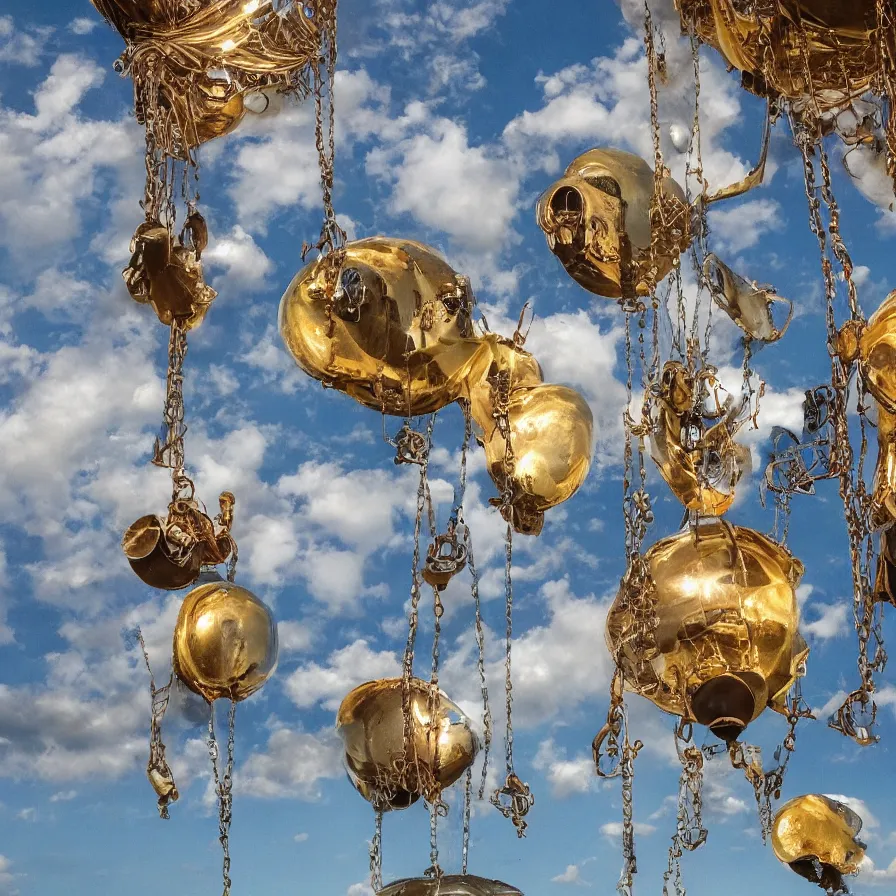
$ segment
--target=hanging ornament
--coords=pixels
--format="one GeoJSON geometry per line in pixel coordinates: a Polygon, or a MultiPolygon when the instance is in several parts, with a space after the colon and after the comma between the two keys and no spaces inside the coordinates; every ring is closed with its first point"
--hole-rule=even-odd
{"type": "Polygon", "coordinates": [[[793,316],[793,304],[785,299],[778,297],[771,287],[760,287],[735,273],[716,256],[710,253],[704,260],[703,273],[714,301],[749,338],[764,343],[775,343],[784,336],[793,316]],[[786,306],[784,320],[777,324],[771,310],[777,306],[786,306]]]}
{"type": "Polygon", "coordinates": [[[235,130],[249,110],[264,112],[277,94],[294,93],[303,98],[309,94],[309,76],[325,36],[335,31],[335,4],[264,0],[218,0],[206,3],[184,0],[93,0],[93,4],[121,35],[128,46],[115,65],[118,71],[133,78],[138,123],[152,122],[158,147],[173,158],[187,158],[194,147],[235,130]]]}
{"type": "Polygon", "coordinates": [[[337,715],[337,730],[345,749],[344,759],[349,778],[361,795],[381,811],[406,808],[423,796],[429,803],[440,802],[442,791],[457,781],[472,764],[480,747],[469,721],[440,689],[413,677],[405,688],[401,677],[368,682],[356,688],[343,700],[337,715]]]}
{"type": "Polygon", "coordinates": [[[175,675],[192,691],[202,696],[210,703],[223,697],[239,703],[260,689],[274,673],[278,659],[278,629],[270,609],[251,592],[231,582],[208,582],[192,590],[184,599],[175,628],[173,653],[175,675]]]}
{"type": "Polygon", "coordinates": [[[521,891],[503,882],[467,874],[460,875],[446,875],[405,879],[394,882],[377,891],[377,896],[522,896],[521,891]]]}
{"type": "Polygon", "coordinates": [[[655,284],[669,273],[680,254],[690,243],[690,211],[684,191],[670,176],[661,178],[661,218],[652,218],[655,176],[649,165],[638,156],[616,149],[595,148],[579,156],[570,163],[563,177],[548,188],[539,199],[536,210],[537,223],[545,233],[549,247],[576,282],[592,293],[610,298],[625,299],[647,295],[655,284]]]}
{"type": "Polygon", "coordinates": [[[726,393],[716,379],[713,369],[705,369],[696,378],[678,361],[669,361],[664,366],[662,376],[655,388],[650,410],[651,455],[661,474],[676,496],[688,510],[704,516],[716,516],[726,513],[735,499],[735,488],[745,472],[750,469],[750,449],[736,443],[733,437],[746,420],[747,396],[738,402],[734,396],[726,393]]]}
{"type": "Polygon", "coordinates": [[[521,534],[538,535],[542,529],[545,511],[569,499],[585,481],[591,462],[593,416],[589,405],[579,393],[569,387],[544,383],[541,369],[534,357],[515,342],[490,334],[483,338],[487,351],[478,359],[474,372],[468,379],[467,386],[472,416],[483,434],[477,438],[485,449],[487,468],[502,497],[490,499],[493,505],[501,507],[503,516],[521,534]]]}
{"type": "Polygon", "coordinates": [[[848,892],[843,877],[857,872],[865,854],[865,844],[857,839],[862,827],[862,819],[848,806],[824,795],[812,794],[792,799],[781,807],[775,817],[772,829],[772,845],[776,857],[802,877],[818,885],[828,893],[839,894],[848,892]]]}
{"type": "Polygon", "coordinates": [[[412,417],[439,410],[457,399],[480,343],[473,329],[471,315],[475,303],[467,279],[457,274],[433,249],[413,241],[376,237],[347,243],[336,289],[331,293],[331,260],[325,257],[306,266],[291,283],[280,304],[279,324],[281,335],[290,353],[304,371],[327,386],[339,389],[365,405],[388,414],[412,417]]]}
{"type": "Polygon", "coordinates": [[[607,644],[623,675],[626,687],[652,701],[663,711],[706,726],[722,740],[733,743],[766,707],[786,712],[783,699],[802,671],[809,651],[798,630],[799,614],[795,590],[803,572],[802,564],[783,548],[753,530],[710,519],[655,544],[629,571],[607,618],[607,644]],[[633,598],[650,600],[655,616],[654,645],[647,653],[639,646],[640,621],[633,612],[633,598]]]}

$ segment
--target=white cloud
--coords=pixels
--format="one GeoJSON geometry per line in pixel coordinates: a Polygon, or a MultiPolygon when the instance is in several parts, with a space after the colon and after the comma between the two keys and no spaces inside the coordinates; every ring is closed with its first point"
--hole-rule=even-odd
{"type": "Polygon", "coordinates": [[[551,878],[551,881],[557,883],[581,885],[582,886],[591,886],[581,878],[581,870],[579,866],[574,864],[569,864],[564,872],[551,878]]]}
{"type": "Polygon", "coordinates": [[[50,797],[50,802],[65,802],[70,801],[76,798],[79,793],[75,790],[68,790],[55,793],[50,797]]]}
{"type": "Polygon", "coordinates": [[[220,237],[211,236],[209,247],[203,255],[203,262],[207,262],[212,271],[223,268],[224,274],[222,279],[212,281],[224,300],[241,301],[240,292],[257,290],[265,286],[266,277],[275,269],[273,262],[258,245],[250,234],[237,224],[228,236],[220,237]]]}
{"type": "Polygon", "coordinates": [[[572,760],[567,759],[565,751],[557,748],[553,740],[549,739],[541,742],[533,761],[533,767],[544,772],[551,787],[552,796],[559,799],[575,793],[584,793],[597,788],[597,782],[593,759],[588,756],[578,756],[572,760]]]}
{"type": "Polygon", "coordinates": [[[17,64],[33,67],[38,65],[45,52],[45,42],[53,30],[46,28],[31,28],[24,32],[16,28],[13,18],[8,15],[0,16],[0,63],[17,64]]]}
{"type": "Polygon", "coordinates": [[[721,252],[734,254],[755,246],[766,233],[781,230],[785,225],[780,204],[774,199],[753,199],[731,205],[727,204],[723,207],[715,206],[709,211],[709,225],[713,235],[714,245],[721,252]]]}
{"type": "Polygon", "coordinates": [[[849,608],[845,603],[831,604],[813,603],[811,608],[819,614],[817,619],[810,621],[803,621],[800,628],[803,633],[819,640],[825,640],[845,636],[852,627],[849,617],[849,608]]]}
{"type": "MultiPolygon", "coordinates": [[[[613,842],[622,837],[622,822],[614,821],[601,825],[600,830],[603,835],[613,842]]],[[[633,824],[634,834],[641,836],[648,836],[656,832],[656,827],[651,824],[634,822],[633,824]]]]}
{"type": "Polygon", "coordinates": [[[78,17],[70,23],[69,28],[74,34],[82,36],[92,33],[100,24],[99,17],[78,17]]]}
{"type": "Polygon", "coordinates": [[[309,834],[305,832],[294,835],[294,842],[299,843],[306,842],[309,838],[309,834]]]}

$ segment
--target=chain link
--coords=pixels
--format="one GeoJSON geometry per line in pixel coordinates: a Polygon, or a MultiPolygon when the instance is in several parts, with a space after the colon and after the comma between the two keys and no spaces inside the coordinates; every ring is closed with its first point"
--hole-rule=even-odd
{"type": "Polygon", "coordinates": [[[219,772],[219,749],[215,731],[215,720],[214,703],[211,704],[207,744],[212,767],[219,812],[219,838],[223,853],[222,873],[223,885],[223,896],[229,896],[232,884],[230,876],[231,860],[229,848],[229,832],[232,820],[232,781],[234,761],[236,701],[231,700],[228,716],[228,734],[226,763],[223,776],[219,772]]]}

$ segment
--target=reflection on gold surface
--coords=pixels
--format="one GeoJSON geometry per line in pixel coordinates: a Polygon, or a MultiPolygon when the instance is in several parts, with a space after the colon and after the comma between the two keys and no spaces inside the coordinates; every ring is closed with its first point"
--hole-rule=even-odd
{"type": "Polygon", "coordinates": [[[422,795],[430,802],[438,800],[442,790],[454,783],[474,761],[479,745],[467,719],[442,691],[419,679],[411,679],[408,695],[408,739],[406,743],[402,678],[370,681],[356,688],[343,700],[337,715],[337,732],[343,741],[346,767],[350,779],[360,793],[376,807],[383,810],[404,808],[412,804],[422,795]]]}
{"type": "Polygon", "coordinates": [[[595,148],[577,157],[568,167],[563,177],[548,188],[539,199],[536,211],[537,224],[544,231],[550,248],[573,278],[588,291],[609,298],[627,298],[649,294],[651,283],[655,284],[670,272],[675,259],[690,243],[689,210],[684,191],[669,177],[663,178],[664,228],[651,228],[651,204],[654,193],[654,173],[648,164],[638,156],[616,149],[595,148]],[[650,246],[653,238],[655,246],[654,270],[650,269],[650,246]]]}
{"type": "Polygon", "coordinates": [[[391,883],[378,891],[377,896],[522,896],[521,892],[514,887],[499,881],[466,874],[462,875],[443,875],[437,879],[429,877],[404,879],[391,883]]]}
{"type": "Polygon", "coordinates": [[[280,306],[279,325],[282,338],[297,363],[309,375],[352,396],[361,403],[375,410],[401,416],[417,416],[438,410],[461,397],[463,383],[481,346],[472,326],[473,299],[466,279],[459,276],[432,248],[410,240],[376,237],[348,243],[337,294],[331,300],[327,294],[328,260],[315,261],[300,271],[285,293],[280,306]]]}
{"type": "Polygon", "coordinates": [[[656,657],[643,657],[635,648],[640,622],[630,610],[631,571],[625,580],[607,618],[607,643],[624,674],[626,685],[665,711],[708,726],[724,740],[734,740],[768,705],[775,709],[801,672],[809,650],[798,631],[799,614],[795,590],[803,571],[802,564],[784,548],[755,531],[717,521],[706,521],[655,544],[644,556],[649,578],[641,587],[649,588],[657,609],[656,657]]]}
{"type": "Polygon", "coordinates": [[[541,370],[534,357],[509,341],[490,335],[483,338],[488,350],[470,376],[468,397],[473,418],[482,431],[479,441],[484,446],[488,470],[499,491],[510,495],[510,519],[519,533],[536,535],[541,531],[545,511],[571,497],[583,483],[590,468],[593,418],[590,406],[580,394],[568,387],[543,383],[541,370]],[[508,464],[507,438],[496,416],[503,408],[509,425],[511,454],[508,464]],[[510,482],[505,472],[510,469],[510,482]]]}
{"type": "Polygon", "coordinates": [[[250,107],[255,107],[254,97],[273,91],[306,92],[300,78],[319,53],[322,31],[331,29],[335,24],[324,17],[325,8],[318,5],[315,16],[308,16],[302,3],[247,2],[243,0],[92,0],[94,6],[120,33],[128,46],[116,65],[134,78],[137,122],[150,124],[160,149],[175,158],[183,158],[196,146],[234,130],[250,107]]]}
{"type": "Polygon", "coordinates": [[[857,839],[862,827],[862,819],[847,806],[826,796],[813,794],[795,798],[782,806],[775,816],[772,827],[772,844],[776,857],[802,876],[817,883],[828,891],[840,892],[843,884],[842,877],[857,872],[865,853],[865,845],[857,839]]]}
{"type": "Polygon", "coordinates": [[[885,409],[891,413],[896,413],[896,291],[892,291],[878,309],[868,320],[867,325],[861,332],[858,339],[858,347],[860,371],[869,390],[885,409]]]}
{"type": "Polygon", "coordinates": [[[248,590],[229,582],[221,581],[200,585],[186,595],[176,623],[173,646],[174,670],[178,678],[192,690],[210,702],[223,697],[241,701],[261,688],[274,672],[278,661],[278,629],[270,609],[248,590]]]}
{"type": "Polygon", "coordinates": [[[821,113],[847,105],[850,100],[860,98],[870,87],[877,65],[875,42],[870,39],[875,20],[875,0],[782,0],[760,14],[738,0],[675,0],[683,22],[694,22],[699,37],[720,51],[729,64],[743,73],[744,87],[762,96],[781,96],[795,102],[797,112],[812,104],[821,113]]]}

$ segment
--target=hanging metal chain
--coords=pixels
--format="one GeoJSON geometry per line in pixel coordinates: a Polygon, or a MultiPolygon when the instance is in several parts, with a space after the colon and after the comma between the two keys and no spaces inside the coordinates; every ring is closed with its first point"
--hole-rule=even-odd
{"type": "Polygon", "coordinates": [[[466,769],[464,783],[463,823],[462,844],[462,867],[461,874],[467,875],[471,832],[472,798],[473,798],[472,775],[472,766],[466,769]]]}
{"type": "Polygon", "coordinates": [[[171,324],[168,355],[168,366],[166,382],[166,397],[163,415],[164,421],[161,435],[155,439],[152,464],[171,469],[172,481],[172,501],[176,501],[186,492],[192,494],[193,484],[184,472],[185,460],[184,437],[187,431],[183,393],[183,368],[187,350],[187,334],[182,322],[176,319],[171,324]]]}
{"type": "Polygon", "coordinates": [[[382,874],[382,829],[383,811],[380,809],[375,809],[375,828],[369,851],[371,887],[375,894],[381,890],[383,885],[382,874]]]}
{"type": "Polygon", "coordinates": [[[147,768],[147,776],[157,795],[159,813],[161,818],[166,820],[170,818],[168,804],[179,800],[179,795],[173,775],[165,756],[166,748],[162,739],[162,722],[170,700],[170,692],[174,679],[173,671],[164,687],[157,688],[151,667],[148,653],[140,627],[131,632],[131,636],[139,644],[150,680],[151,707],[150,746],[147,768]]]}
{"type": "Polygon", "coordinates": [[[675,732],[675,746],[682,768],[679,784],[676,830],[670,848],[667,868],[664,874],[664,896],[671,892],[675,896],[687,896],[682,879],[680,861],[685,851],[694,851],[705,842],[708,833],[702,822],[702,795],[704,760],[703,753],[693,742],[693,724],[682,719],[675,732]]]}
{"type": "MultiPolygon", "coordinates": [[[[795,141],[802,155],[811,229],[818,239],[827,303],[828,346],[831,358],[833,399],[831,411],[834,433],[831,455],[831,467],[837,471],[849,538],[853,585],[855,622],[859,641],[858,665],[861,685],[845,698],[829,725],[864,746],[878,740],[872,731],[878,709],[873,697],[875,688],[874,674],[883,668],[886,659],[880,627],[880,611],[874,601],[867,558],[873,554],[868,545],[870,534],[867,503],[856,482],[853,451],[849,436],[848,417],[848,387],[853,365],[843,363],[837,351],[838,331],[834,306],[837,296],[837,288],[832,265],[827,252],[828,241],[821,215],[812,154],[816,142],[808,131],[792,120],[795,141]],[[870,641],[877,643],[873,658],[867,656],[870,641]]],[[[840,264],[847,286],[850,320],[862,323],[864,319],[858,305],[851,262],[840,237],[838,208],[832,194],[827,159],[821,146],[823,183],[821,193],[828,207],[832,251],[840,264]]],[[[866,441],[864,436],[859,460],[862,466],[866,441]]]]}
{"type": "MultiPolygon", "coordinates": [[[[641,740],[632,744],[629,739],[627,720],[624,731],[621,755],[621,790],[623,815],[622,834],[623,869],[616,889],[621,896],[631,896],[634,883],[634,876],[637,872],[637,862],[635,850],[635,837],[633,817],[633,800],[634,762],[642,746],[641,740]]],[[[626,712],[623,702],[623,713],[626,712]]]]}
{"type": "Polygon", "coordinates": [[[232,818],[232,782],[234,759],[236,702],[231,699],[228,717],[228,734],[226,763],[223,776],[219,772],[219,750],[215,730],[215,721],[214,702],[211,706],[207,744],[212,767],[218,803],[219,819],[219,838],[223,853],[222,873],[223,883],[223,896],[229,896],[232,883],[230,876],[231,861],[229,849],[229,834],[232,818]]]}
{"type": "MultiPolygon", "coordinates": [[[[467,564],[471,577],[471,594],[473,599],[475,619],[475,636],[477,648],[477,664],[483,707],[483,759],[478,799],[484,799],[487,778],[491,746],[493,735],[493,722],[486,675],[485,642],[479,586],[479,576],[476,565],[470,529],[465,520],[463,502],[459,503],[458,510],[458,525],[462,530],[467,564]]],[[[463,410],[465,421],[463,476],[464,490],[466,486],[466,456],[472,435],[472,418],[468,404],[464,403],[463,410]]],[[[468,829],[471,806],[465,806],[465,830],[468,829]]]]}

